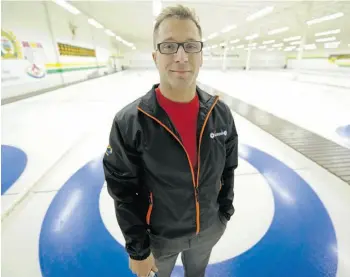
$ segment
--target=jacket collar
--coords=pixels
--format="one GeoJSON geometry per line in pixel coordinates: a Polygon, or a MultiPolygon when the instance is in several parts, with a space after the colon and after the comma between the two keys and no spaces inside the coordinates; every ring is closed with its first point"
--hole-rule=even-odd
{"type": "MultiPolygon", "coordinates": [[[[155,115],[159,114],[161,108],[160,107],[157,101],[155,89],[159,86],[159,83],[153,85],[151,89],[143,96],[142,95],[141,100],[139,106],[141,109],[148,113],[155,115]]],[[[215,99],[215,97],[209,94],[201,89],[197,86],[196,85],[196,90],[198,95],[200,106],[200,108],[209,109],[215,99]]]]}

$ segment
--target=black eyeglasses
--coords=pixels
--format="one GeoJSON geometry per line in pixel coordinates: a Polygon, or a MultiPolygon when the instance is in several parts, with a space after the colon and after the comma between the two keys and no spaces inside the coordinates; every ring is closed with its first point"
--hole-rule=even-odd
{"type": "Polygon", "coordinates": [[[198,53],[202,51],[203,46],[203,42],[199,41],[189,41],[187,42],[180,43],[174,42],[164,42],[157,44],[157,48],[160,53],[165,54],[173,54],[177,53],[178,50],[181,45],[186,53],[198,53]]]}

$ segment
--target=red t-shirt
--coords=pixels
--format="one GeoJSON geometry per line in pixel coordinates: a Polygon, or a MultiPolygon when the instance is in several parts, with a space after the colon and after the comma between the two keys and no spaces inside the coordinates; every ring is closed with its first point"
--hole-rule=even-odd
{"type": "Polygon", "coordinates": [[[186,103],[175,102],[163,96],[158,87],[156,90],[157,99],[159,104],[165,111],[170,118],[181,138],[184,146],[190,157],[193,168],[195,169],[197,162],[197,134],[196,136],[197,128],[197,120],[199,108],[199,101],[197,93],[194,98],[190,102],[186,103]]]}

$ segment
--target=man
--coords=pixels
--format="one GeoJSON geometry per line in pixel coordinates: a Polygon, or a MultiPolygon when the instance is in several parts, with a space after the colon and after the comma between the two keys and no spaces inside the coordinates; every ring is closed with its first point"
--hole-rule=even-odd
{"type": "Polygon", "coordinates": [[[109,193],[115,201],[115,209],[118,222],[126,241],[130,269],[138,276],[147,276],[152,269],[160,277],[169,277],[180,252],[186,277],[199,277],[204,276],[212,248],[219,241],[234,210],[232,203],[233,199],[234,173],[238,163],[237,134],[233,118],[228,106],[217,98],[201,90],[196,84],[196,79],[202,63],[202,35],[201,28],[193,13],[183,6],[168,7],[158,16],[154,29],[154,48],[153,58],[160,75],[160,83],[153,86],[148,93],[128,105],[116,114],[110,134],[110,143],[103,161],[105,174],[109,193]]]}

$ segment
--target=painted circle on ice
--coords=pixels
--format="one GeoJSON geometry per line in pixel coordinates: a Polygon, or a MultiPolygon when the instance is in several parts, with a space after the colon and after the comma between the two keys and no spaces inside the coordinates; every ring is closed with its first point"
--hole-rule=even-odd
{"type": "Polygon", "coordinates": [[[339,135],[345,138],[346,138],[350,139],[350,125],[345,125],[347,126],[342,126],[337,128],[337,130],[336,130],[339,135]]]}
{"type": "Polygon", "coordinates": [[[24,151],[16,147],[5,145],[1,145],[1,175],[2,173],[1,180],[1,195],[5,194],[8,189],[15,183],[24,171],[27,164],[27,156],[24,151]]]}
{"type": "MultiPolygon", "coordinates": [[[[270,227],[274,213],[274,201],[272,191],[270,187],[262,175],[252,166],[240,157],[239,162],[240,167],[236,174],[245,174],[238,177],[235,186],[235,206],[236,210],[235,214],[228,223],[225,233],[212,252],[208,263],[212,264],[223,261],[241,254],[248,250],[258,242],[264,235],[270,227]],[[245,175],[250,172],[251,174],[245,175]]],[[[125,239],[116,221],[114,210],[114,201],[107,192],[106,181],[100,194],[99,206],[101,217],[106,228],[116,241],[122,245],[125,245],[125,239]]],[[[175,265],[182,265],[181,256],[179,254],[175,265]]]]}
{"type": "Polygon", "coordinates": [[[339,136],[343,139],[348,146],[350,146],[350,125],[345,125],[347,126],[342,126],[337,128],[336,131],[339,136]]]}
{"type": "MultiPolygon", "coordinates": [[[[275,212],[270,227],[260,241],[248,250],[241,254],[218,263],[208,265],[207,276],[225,276],[229,277],[260,276],[332,276],[336,275],[338,258],[336,253],[337,243],[334,228],[326,209],[315,193],[305,181],[291,169],[281,162],[268,154],[248,145],[240,145],[240,157],[246,160],[258,170],[266,180],[272,190],[275,208],[275,212]]],[[[39,245],[39,259],[43,277],[64,276],[104,276],[123,277],[134,276],[128,267],[128,257],[122,245],[117,242],[108,231],[103,223],[99,209],[99,200],[104,180],[101,159],[90,162],[80,169],[67,181],[56,195],[47,211],[41,229],[39,245]]],[[[183,276],[183,267],[175,266],[172,276],[183,276]]]]}

